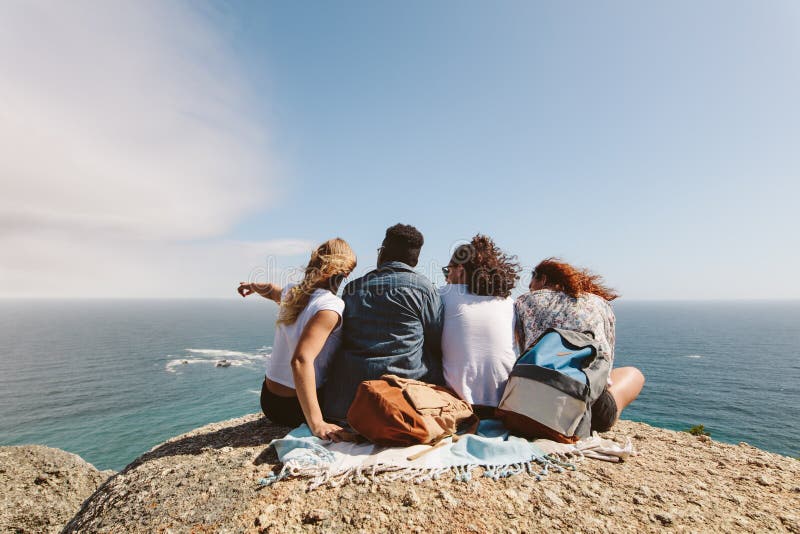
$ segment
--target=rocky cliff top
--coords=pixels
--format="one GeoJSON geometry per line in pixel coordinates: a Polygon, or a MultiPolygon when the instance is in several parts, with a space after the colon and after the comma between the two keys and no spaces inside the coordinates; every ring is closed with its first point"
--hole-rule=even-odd
{"type": "Polygon", "coordinates": [[[620,464],[585,459],[574,472],[553,473],[539,482],[525,474],[497,481],[476,476],[470,483],[454,482],[447,477],[427,483],[355,484],[306,492],[305,480],[286,480],[264,488],[257,481],[277,468],[275,452],[267,446],[271,439],[284,435],[290,429],[277,427],[258,414],[206,426],[173,439],[151,450],[100,487],[65,528],[65,532],[406,532],[511,532],[561,530],[572,532],[713,531],[763,532],[767,530],[800,533],[800,461],[744,445],[732,445],[623,420],[605,436],[615,440],[630,437],[641,454],[620,464]]]}
{"type": "Polygon", "coordinates": [[[57,533],[78,510],[84,500],[94,492],[114,471],[100,471],[76,455],[57,449],[36,445],[20,446],[0,447],[0,532],[27,533],[57,533]]]}

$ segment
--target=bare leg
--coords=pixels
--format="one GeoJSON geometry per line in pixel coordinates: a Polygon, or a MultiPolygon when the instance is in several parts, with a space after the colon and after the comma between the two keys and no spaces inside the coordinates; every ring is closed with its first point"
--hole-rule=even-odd
{"type": "Polygon", "coordinates": [[[646,379],[640,370],[634,367],[622,367],[612,369],[611,374],[611,380],[612,384],[608,389],[617,404],[618,414],[634,400],[637,398],[643,387],[646,379]]]}

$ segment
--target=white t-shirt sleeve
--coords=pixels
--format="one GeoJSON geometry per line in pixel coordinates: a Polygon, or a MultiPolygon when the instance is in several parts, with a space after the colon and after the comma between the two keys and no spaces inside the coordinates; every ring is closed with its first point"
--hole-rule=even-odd
{"type": "Polygon", "coordinates": [[[340,329],[342,325],[342,316],[344,309],[344,301],[337,296],[330,293],[328,293],[313,300],[313,303],[308,303],[312,307],[310,317],[313,317],[318,311],[334,311],[339,317],[338,323],[334,331],[340,329]]]}

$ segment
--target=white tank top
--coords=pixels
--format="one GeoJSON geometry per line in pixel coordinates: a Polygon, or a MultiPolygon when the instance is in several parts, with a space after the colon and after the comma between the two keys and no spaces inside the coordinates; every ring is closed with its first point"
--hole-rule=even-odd
{"type": "MultiPolygon", "coordinates": [[[[344,307],[344,301],[326,289],[317,289],[311,296],[308,303],[292,325],[276,324],[273,351],[266,364],[266,375],[270,380],[294,389],[295,387],[291,365],[291,361],[298,342],[306,325],[317,312],[327,310],[336,312],[340,319],[336,328],[332,331],[323,347],[314,362],[316,381],[316,386],[318,390],[325,381],[328,364],[341,341],[341,318],[344,307]]],[[[281,301],[285,298],[288,292],[295,284],[289,284],[282,290],[281,301]]]]}

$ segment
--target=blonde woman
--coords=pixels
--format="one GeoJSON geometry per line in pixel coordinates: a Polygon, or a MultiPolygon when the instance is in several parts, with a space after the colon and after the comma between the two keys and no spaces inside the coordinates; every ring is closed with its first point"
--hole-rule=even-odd
{"type": "Polygon", "coordinates": [[[312,254],[302,281],[298,284],[290,284],[283,288],[271,283],[261,284],[241,282],[237,290],[243,297],[256,293],[279,304],[272,355],[267,367],[261,393],[261,406],[264,413],[273,422],[288,426],[297,426],[305,421],[315,436],[324,439],[337,439],[336,433],[342,427],[323,421],[318,392],[325,380],[328,363],[340,342],[344,302],[336,294],[342,282],[356,267],[356,257],[347,242],[338,237],[321,244],[312,254]]]}

